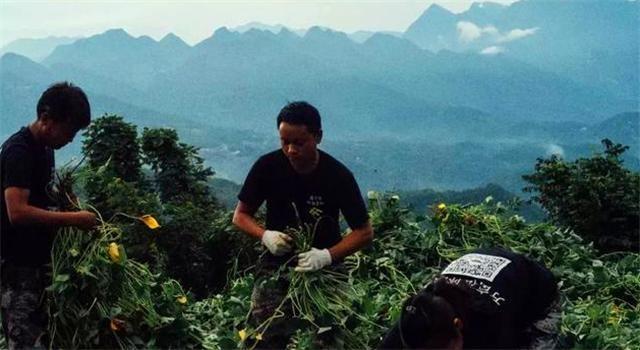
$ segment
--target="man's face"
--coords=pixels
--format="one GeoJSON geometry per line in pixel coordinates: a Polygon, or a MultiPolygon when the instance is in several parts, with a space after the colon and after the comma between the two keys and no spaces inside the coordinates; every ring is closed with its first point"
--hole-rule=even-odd
{"type": "Polygon", "coordinates": [[[308,168],[313,166],[316,160],[317,154],[317,146],[320,141],[320,136],[310,133],[305,125],[295,125],[285,122],[281,122],[279,126],[279,131],[282,150],[289,160],[294,169],[299,170],[309,170],[308,168]]]}
{"type": "Polygon", "coordinates": [[[61,121],[55,121],[47,117],[44,121],[46,128],[46,141],[47,145],[54,149],[59,149],[72,142],[78,130],[73,126],[69,123],[61,121]]]}

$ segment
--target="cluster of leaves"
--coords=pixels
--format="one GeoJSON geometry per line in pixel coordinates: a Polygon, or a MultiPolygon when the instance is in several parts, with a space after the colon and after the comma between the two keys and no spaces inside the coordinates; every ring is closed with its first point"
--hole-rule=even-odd
{"type": "Polygon", "coordinates": [[[214,171],[203,166],[202,159],[197,156],[197,149],[178,142],[176,131],[165,129],[145,129],[142,137],[138,138],[135,126],[126,122],[120,116],[107,115],[96,120],[85,134],[84,151],[87,163],[79,172],[65,168],[59,173],[55,194],[62,210],[75,210],[79,208],[73,189],[101,215],[101,225],[90,234],[70,228],[60,232],[54,248],[54,282],[49,288],[51,295],[50,309],[52,346],[67,348],[104,347],[108,348],[199,347],[206,343],[199,328],[184,316],[184,310],[198,298],[203,298],[225,287],[229,270],[240,270],[252,265],[258,257],[253,244],[231,227],[231,214],[218,208],[205,183],[214,171]],[[143,214],[153,214],[162,225],[151,232],[140,220],[143,214]]]}
{"type": "MultiPolygon", "coordinates": [[[[89,233],[72,227],[61,228],[56,236],[52,252],[52,283],[47,289],[50,296],[48,305],[51,347],[76,348],[103,347],[107,348],[162,347],[172,346],[193,347],[200,343],[198,330],[193,329],[183,316],[189,298],[178,282],[160,274],[153,274],[148,266],[132,259],[128,259],[125,248],[121,243],[126,225],[116,225],[104,221],[98,212],[100,224],[89,233]]],[[[64,167],[57,175],[55,197],[60,208],[81,209],[73,194],[73,173],[64,167]]],[[[135,218],[123,213],[118,214],[134,221],[133,226],[146,227],[147,231],[158,227],[156,220],[150,216],[135,218]]]]}
{"type": "Polygon", "coordinates": [[[207,179],[215,174],[212,169],[204,166],[203,159],[198,154],[198,148],[179,142],[177,132],[173,129],[152,129],[144,128],[142,136],[140,141],[146,163],[150,165],[155,174],[155,179],[162,202],[195,202],[202,205],[211,206],[215,203],[208,190],[207,179]]]}
{"type": "Polygon", "coordinates": [[[62,229],[57,236],[52,255],[53,281],[48,290],[53,296],[49,305],[51,348],[103,348],[196,347],[200,344],[198,331],[192,328],[183,315],[189,298],[178,282],[153,273],[146,266],[128,258],[123,246],[117,243],[123,232],[111,224],[103,223],[91,234],[71,228],[62,229]]]}
{"type": "Polygon", "coordinates": [[[111,222],[119,225],[124,231],[122,240],[130,256],[141,262],[149,264],[154,272],[165,274],[177,280],[198,297],[203,297],[225,286],[227,271],[235,263],[231,255],[241,250],[246,252],[246,242],[234,238],[243,236],[231,230],[220,218],[228,215],[217,204],[207,185],[207,180],[215,173],[209,167],[205,167],[197,148],[180,142],[176,130],[163,128],[157,129],[145,128],[139,137],[134,125],[115,115],[106,115],[94,121],[85,134],[83,150],[88,162],[79,175],[88,201],[111,222]],[[151,213],[160,220],[162,227],[151,234],[140,225],[132,224],[127,216],[138,216],[151,213]]]}
{"type": "Polygon", "coordinates": [[[547,159],[538,159],[534,174],[523,176],[531,185],[525,188],[525,191],[536,193],[532,198],[537,201],[545,208],[556,223],[564,227],[569,227],[586,239],[593,242],[602,251],[613,251],[621,249],[638,252],[640,247],[640,174],[623,167],[621,155],[629,148],[606,139],[602,141],[605,149],[603,154],[596,154],[590,158],[581,158],[569,163],[555,155],[547,159]]]}
{"type": "MultiPolygon", "coordinates": [[[[350,270],[349,284],[351,317],[348,326],[350,330],[348,335],[366,343],[367,347],[375,348],[387,330],[399,316],[402,302],[406,297],[431,281],[447,263],[474,249],[489,246],[502,246],[526,255],[547,265],[560,280],[564,314],[561,326],[561,338],[565,347],[609,349],[631,348],[640,341],[637,330],[640,325],[638,297],[640,293],[640,254],[627,252],[603,255],[569,229],[562,229],[548,223],[528,224],[522,217],[510,214],[509,207],[489,198],[477,205],[435,204],[424,217],[417,217],[403,207],[397,195],[377,193],[370,197],[370,215],[377,235],[372,245],[354,257],[359,263],[350,270]]],[[[224,315],[227,319],[217,327],[209,322],[207,330],[210,337],[218,339],[223,333],[227,348],[240,341],[239,328],[243,328],[243,322],[249,309],[251,273],[236,278],[226,293],[204,303],[213,308],[203,311],[207,316],[224,315]]],[[[308,349],[317,329],[303,329],[295,335],[290,344],[292,349],[308,349]]],[[[213,343],[219,347],[223,343],[213,343]]]]}

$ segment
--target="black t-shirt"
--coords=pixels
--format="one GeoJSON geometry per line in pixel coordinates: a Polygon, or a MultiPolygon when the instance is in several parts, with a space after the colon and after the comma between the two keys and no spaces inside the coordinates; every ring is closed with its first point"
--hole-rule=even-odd
{"type": "Polygon", "coordinates": [[[511,348],[520,346],[522,332],[535,321],[545,317],[549,307],[557,295],[557,283],[552,273],[540,264],[519,254],[499,248],[483,248],[461,257],[450,264],[441,273],[449,284],[459,284],[470,289],[473,296],[473,309],[464,331],[465,347],[499,348],[511,348]]]}
{"type": "Polygon", "coordinates": [[[18,266],[40,266],[49,262],[51,250],[55,229],[44,227],[14,226],[9,222],[4,194],[5,189],[9,187],[17,187],[31,190],[28,201],[30,205],[47,210],[54,205],[48,194],[52,182],[55,169],[53,150],[37,143],[29,129],[24,127],[5,141],[0,152],[0,179],[1,187],[0,200],[1,212],[0,252],[2,260],[7,263],[18,266]]]}
{"type": "Polygon", "coordinates": [[[368,215],[362,195],[352,174],[344,165],[323,151],[319,151],[319,161],[315,170],[308,174],[300,174],[295,171],[282,151],[276,150],[259,158],[251,169],[238,196],[239,200],[255,208],[260,207],[266,200],[266,229],[283,231],[289,228],[300,228],[299,222],[316,228],[312,246],[322,249],[331,247],[341,240],[339,213],[341,212],[350,228],[354,229],[362,227],[368,220],[368,215]]]}
{"type": "MultiPolygon", "coordinates": [[[[555,278],[548,269],[522,255],[499,248],[483,248],[461,257],[450,264],[440,274],[450,285],[460,286],[470,293],[469,312],[463,326],[464,348],[517,348],[526,344],[528,340],[523,338],[525,329],[536,321],[545,317],[548,310],[557,295],[557,286],[555,278]]],[[[403,348],[398,326],[396,325],[389,331],[380,347],[381,349],[396,348],[403,348]]],[[[433,285],[428,285],[424,291],[433,291],[433,285]]]]}

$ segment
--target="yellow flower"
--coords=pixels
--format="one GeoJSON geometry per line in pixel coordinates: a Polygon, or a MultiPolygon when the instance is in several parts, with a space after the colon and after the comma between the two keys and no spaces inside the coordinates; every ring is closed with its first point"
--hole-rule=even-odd
{"type": "Polygon", "coordinates": [[[116,263],[120,261],[120,253],[118,244],[117,244],[114,242],[113,242],[109,244],[108,249],[108,253],[112,262],[116,263]]]}
{"type": "Polygon", "coordinates": [[[178,297],[177,298],[177,302],[181,304],[186,304],[187,302],[187,297],[183,295],[178,297]]]}
{"type": "Polygon", "coordinates": [[[156,219],[150,215],[143,215],[143,216],[139,218],[142,222],[146,224],[150,229],[155,229],[159,227],[161,227],[160,226],[156,219]]]}
{"type": "Polygon", "coordinates": [[[256,337],[255,335],[256,340],[261,340],[263,339],[262,334],[263,333],[258,333],[257,335],[256,333],[256,337]]]}
{"type": "Polygon", "coordinates": [[[441,203],[437,205],[434,211],[434,217],[437,219],[442,219],[446,214],[446,210],[447,208],[445,204],[443,203],[441,203]]]}
{"type": "Polygon", "coordinates": [[[238,334],[241,340],[244,341],[247,337],[247,333],[245,329],[243,329],[239,331],[238,334]]]}

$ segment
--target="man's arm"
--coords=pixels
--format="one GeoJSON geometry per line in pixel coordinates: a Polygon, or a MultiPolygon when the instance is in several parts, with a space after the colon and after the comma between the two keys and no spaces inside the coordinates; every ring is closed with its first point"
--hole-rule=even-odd
{"type": "Polygon", "coordinates": [[[261,240],[266,228],[261,227],[256,221],[254,216],[257,209],[239,200],[235,209],[232,221],[238,228],[251,236],[261,240]]]}
{"type": "Polygon", "coordinates": [[[4,190],[5,201],[9,220],[12,225],[17,226],[45,226],[49,227],[62,226],[74,226],[83,229],[90,229],[96,226],[97,222],[95,214],[87,211],[69,212],[54,212],[39,208],[28,204],[28,200],[30,191],[27,189],[16,187],[9,187],[4,190]]]}
{"type": "Polygon", "coordinates": [[[272,254],[279,256],[291,251],[292,249],[291,243],[293,239],[288,235],[278,231],[266,230],[257,223],[254,217],[254,215],[257,209],[241,201],[239,201],[233,216],[232,222],[240,229],[251,236],[261,240],[261,241],[272,254]]]}
{"type": "Polygon", "coordinates": [[[348,234],[338,243],[329,249],[331,255],[332,261],[340,260],[360,250],[372,242],[373,238],[373,230],[369,220],[364,225],[358,228],[354,229],[348,234]]]}

